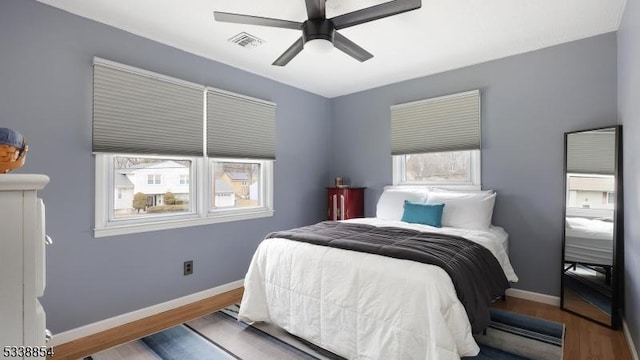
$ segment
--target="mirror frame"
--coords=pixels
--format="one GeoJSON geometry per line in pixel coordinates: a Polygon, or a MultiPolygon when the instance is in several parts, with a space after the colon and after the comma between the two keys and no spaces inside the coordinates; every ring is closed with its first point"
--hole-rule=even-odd
{"type": "Polygon", "coordinates": [[[609,126],[565,132],[564,139],[563,194],[563,217],[561,270],[560,307],[565,311],[570,312],[579,316],[614,329],[619,329],[621,325],[621,310],[623,306],[623,294],[624,258],[623,254],[624,242],[624,208],[623,185],[622,132],[622,125],[609,126]],[[565,308],[564,287],[564,274],[566,231],[567,182],[567,150],[568,136],[572,134],[605,129],[615,129],[615,167],[614,171],[615,181],[615,199],[616,203],[614,209],[613,252],[611,278],[612,293],[611,316],[611,323],[606,323],[596,320],[578,312],[565,308]]]}

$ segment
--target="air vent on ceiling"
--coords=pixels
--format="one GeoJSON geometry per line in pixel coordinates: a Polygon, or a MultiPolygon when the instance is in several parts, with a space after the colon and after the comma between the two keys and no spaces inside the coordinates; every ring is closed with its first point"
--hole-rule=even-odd
{"type": "Polygon", "coordinates": [[[242,47],[247,48],[254,48],[259,46],[263,44],[264,40],[258,38],[252,35],[245,32],[241,32],[228,40],[242,47]]]}

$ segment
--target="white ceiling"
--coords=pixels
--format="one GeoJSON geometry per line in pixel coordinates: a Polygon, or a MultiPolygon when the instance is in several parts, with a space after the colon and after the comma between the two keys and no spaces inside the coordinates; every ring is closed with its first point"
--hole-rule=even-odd
{"type": "MultiPolygon", "coordinates": [[[[330,98],[405,80],[441,72],[525,52],[617,30],[620,24],[626,0],[424,0],[420,9],[338,31],[375,56],[362,64],[336,49],[324,54],[305,49],[285,67],[271,66],[272,62],[302,35],[300,31],[267,27],[215,22],[212,11],[231,12],[303,22],[307,18],[304,0],[99,0],[39,0],[39,1],[171,46],[330,98]],[[266,42],[257,48],[243,48],[226,40],[241,32],[247,32],[266,42]]],[[[381,0],[327,0],[327,18],[385,2],[381,0]]]]}

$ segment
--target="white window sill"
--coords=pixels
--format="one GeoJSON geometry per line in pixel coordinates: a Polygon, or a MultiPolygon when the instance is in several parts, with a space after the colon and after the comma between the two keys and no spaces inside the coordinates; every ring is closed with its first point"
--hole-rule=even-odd
{"type": "Polygon", "coordinates": [[[243,220],[262,218],[273,216],[274,211],[269,209],[257,209],[253,211],[247,211],[222,214],[218,213],[204,217],[191,218],[187,219],[167,220],[148,223],[126,224],[122,224],[113,223],[106,226],[94,229],[94,236],[96,238],[154,231],[180,228],[243,220]]]}

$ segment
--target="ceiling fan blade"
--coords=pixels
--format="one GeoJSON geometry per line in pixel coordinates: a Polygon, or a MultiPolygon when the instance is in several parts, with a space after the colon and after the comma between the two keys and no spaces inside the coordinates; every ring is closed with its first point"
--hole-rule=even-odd
{"type": "Polygon", "coordinates": [[[284,66],[294,58],[297,54],[301,52],[304,47],[304,42],[302,37],[301,37],[293,43],[278,59],[276,59],[272,65],[279,66],[284,66]]]}
{"type": "Polygon", "coordinates": [[[336,30],[343,29],[352,26],[364,23],[405,12],[417,9],[421,7],[421,0],[395,0],[384,3],[363,9],[340,15],[330,19],[333,23],[336,30]]]}
{"type": "Polygon", "coordinates": [[[306,5],[308,17],[310,19],[322,19],[326,18],[325,12],[326,4],[326,0],[306,0],[306,5]]]}
{"type": "Polygon", "coordinates": [[[361,62],[363,62],[373,57],[373,55],[362,48],[344,36],[336,32],[335,31],[334,38],[334,46],[340,50],[351,56],[361,62]]]}
{"type": "Polygon", "coordinates": [[[300,30],[302,26],[302,23],[292,21],[262,17],[247,15],[214,11],[214,17],[216,21],[263,26],[300,30]]]}

